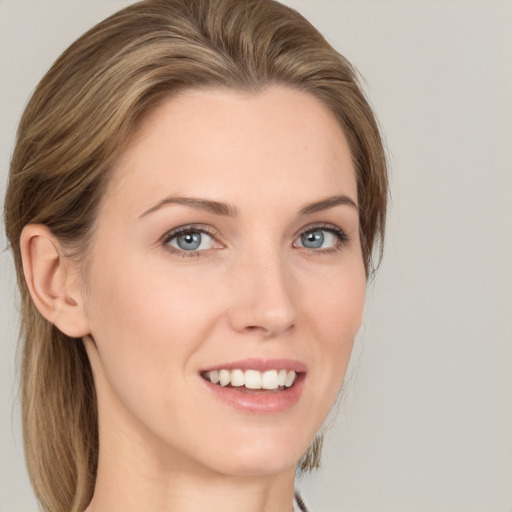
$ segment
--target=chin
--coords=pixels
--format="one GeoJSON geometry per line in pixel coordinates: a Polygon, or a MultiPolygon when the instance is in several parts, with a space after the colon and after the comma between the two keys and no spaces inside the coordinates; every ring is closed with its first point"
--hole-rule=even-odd
{"type": "Polygon", "coordinates": [[[242,445],[231,446],[221,460],[215,457],[217,471],[221,473],[236,476],[257,476],[274,475],[295,470],[296,465],[309,446],[309,441],[290,439],[295,436],[288,435],[286,439],[268,439],[261,435],[257,436],[249,436],[242,445]]]}
{"type": "Polygon", "coordinates": [[[287,472],[294,471],[298,461],[295,458],[279,459],[275,457],[258,457],[257,460],[246,460],[232,461],[228,465],[218,468],[217,472],[225,475],[234,476],[245,476],[249,477],[264,476],[271,476],[287,472]]]}

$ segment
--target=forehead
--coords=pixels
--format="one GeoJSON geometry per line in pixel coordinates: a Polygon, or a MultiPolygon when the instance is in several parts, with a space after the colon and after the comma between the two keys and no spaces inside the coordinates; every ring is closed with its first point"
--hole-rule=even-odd
{"type": "Polygon", "coordinates": [[[338,123],[328,109],[316,98],[308,93],[284,87],[273,86],[255,94],[223,89],[187,90],[165,100],[143,119],[135,135],[116,164],[109,192],[110,198],[121,195],[148,205],[157,195],[190,192],[226,199],[226,194],[237,200],[249,201],[251,197],[279,200],[293,191],[300,195],[315,194],[332,195],[332,188],[341,188],[340,193],[351,193],[356,200],[356,182],[348,143],[338,123]]]}

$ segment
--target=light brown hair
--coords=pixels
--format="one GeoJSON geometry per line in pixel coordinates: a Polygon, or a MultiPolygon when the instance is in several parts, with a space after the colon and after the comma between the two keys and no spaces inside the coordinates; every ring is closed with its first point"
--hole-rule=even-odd
{"type": "MultiPolygon", "coordinates": [[[[182,89],[213,86],[255,92],[275,83],[308,92],[323,102],[339,122],[348,141],[356,172],[362,248],[367,277],[373,272],[372,254],[381,255],[387,202],[387,178],[385,154],[377,123],[359,84],[355,69],[325,41],[316,29],[297,12],[272,0],[147,0],[129,6],[100,23],[74,42],[59,58],[39,83],[22,116],[12,159],[5,208],[6,232],[13,252],[21,298],[21,384],[24,443],[29,475],[37,496],[46,512],[78,512],[85,509],[93,494],[99,451],[97,405],[92,373],[82,341],[65,335],[40,315],[32,302],[23,274],[19,237],[25,225],[35,223],[45,224],[74,257],[85,259],[98,205],[108,181],[109,172],[145,114],[164,99],[182,89]]],[[[322,438],[318,437],[300,462],[300,468],[307,471],[319,465],[322,438]]]]}

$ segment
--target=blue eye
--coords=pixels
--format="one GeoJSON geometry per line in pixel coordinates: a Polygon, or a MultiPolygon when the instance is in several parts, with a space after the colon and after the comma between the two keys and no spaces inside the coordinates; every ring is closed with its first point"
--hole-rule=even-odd
{"type": "Polygon", "coordinates": [[[324,226],[322,227],[316,227],[302,233],[300,237],[301,246],[308,249],[324,249],[325,252],[330,252],[339,248],[339,246],[348,241],[347,235],[339,228],[332,226],[324,226]]]}
{"type": "Polygon", "coordinates": [[[163,243],[176,251],[172,252],[188,252],[192,254],[182,254],[185,256],[190,256],[195,255],[194,251],[201,251],[211,249],[213,245],[213,240],[212,236],[202,229],[195,229],[188,227],[184,227],[169,233],[163,243]]]}
{"type": "Polygon", "coordinates": [[[320,230],[312,231],[305,233],[301,235],[301,240],[304,247],[315,249],[321,247],[324,241],[325,237],[321,229],[320,230]]]}
{"type": "MultiPolygon", "coordinates": [[[[183,258],[192,257],[204,256],[207,251],[213,248],[215,243],[214,233],[208,233],[211,228],[188,225],[178,228],[166,234],[162,241],[164,246],[171,252],[183,258]]],[[[331,254],[341,249],[349,240],[348,236],[341,229],[336,226],[330,225],[315,226],[301,233],[293,247],[300,247],[311,250],[311,254],[315,254],[319,256],[322,254],[331,254]]]]}

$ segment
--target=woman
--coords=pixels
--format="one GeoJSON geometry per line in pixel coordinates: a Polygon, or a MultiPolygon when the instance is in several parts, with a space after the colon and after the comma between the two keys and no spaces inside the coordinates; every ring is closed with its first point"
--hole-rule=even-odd
{"type": "Polygon", "coordinates": [[[319,466],[322,437],[317,435],[339,391],[363,311],[366,282],[374,269],[372,255],[383,238],[387,190],[385,157],[375,118],[357,83],[354,70],[299,13],[270,0],[148,0],[130,6],[97,25],[66,50],[38,85],[20,123],[5,205],[6,228],[15,259],[21,293],[23,353],[22,388],[25,451],[32,484],[45,511],[293,510],[295,468],[305,472],[319,466]]]}

